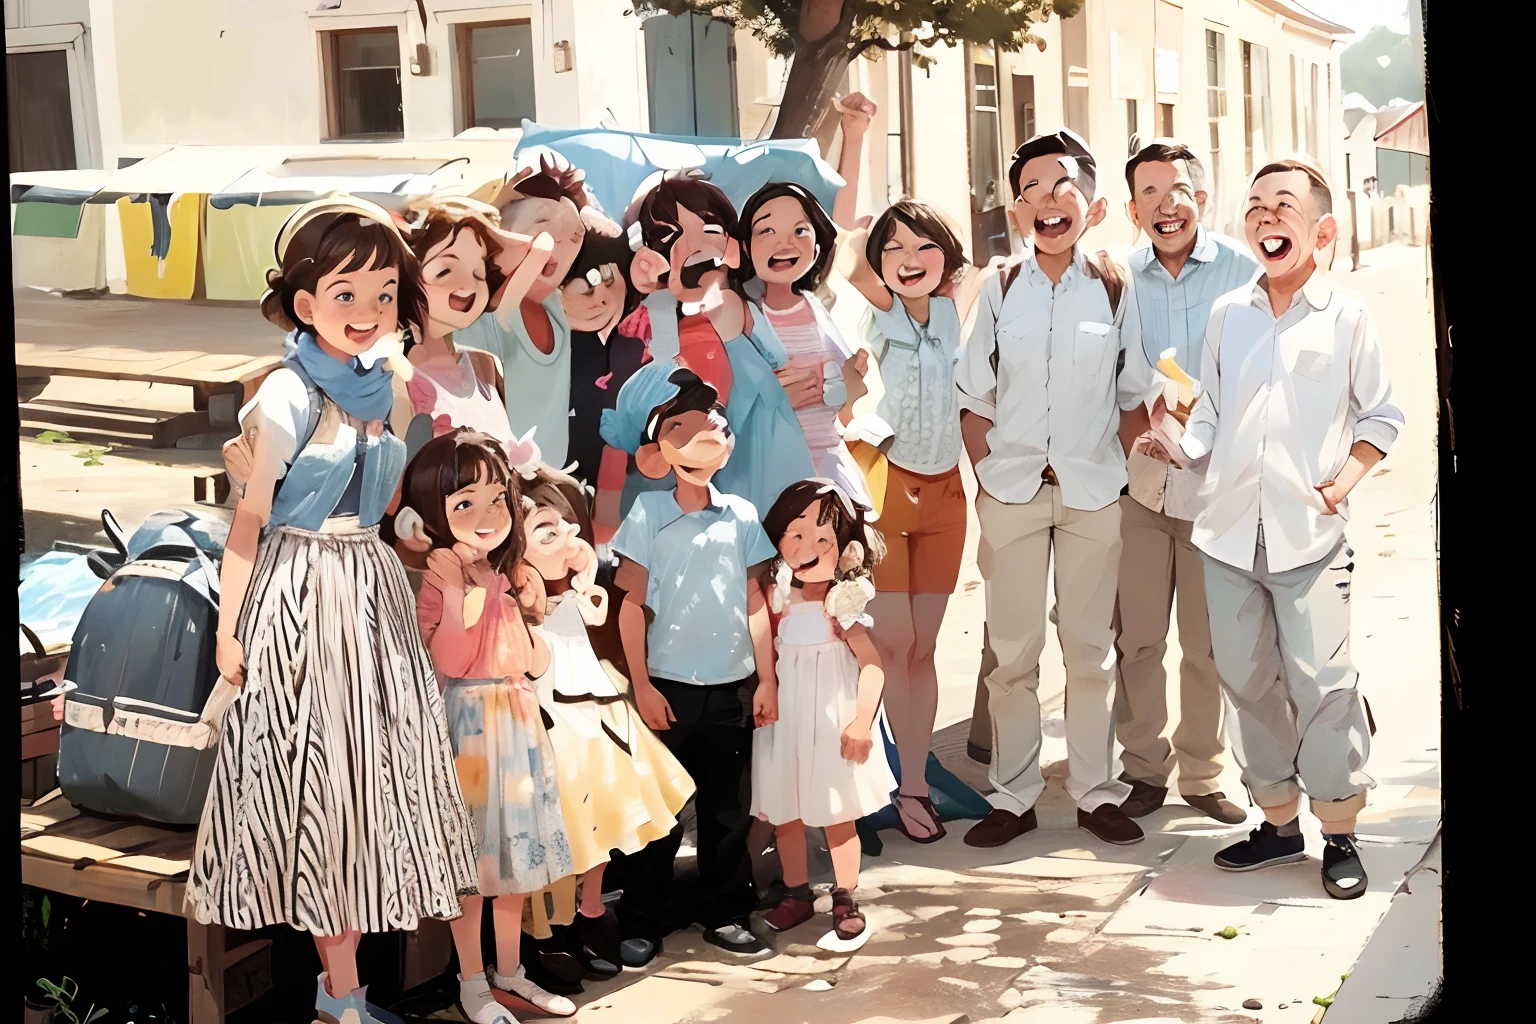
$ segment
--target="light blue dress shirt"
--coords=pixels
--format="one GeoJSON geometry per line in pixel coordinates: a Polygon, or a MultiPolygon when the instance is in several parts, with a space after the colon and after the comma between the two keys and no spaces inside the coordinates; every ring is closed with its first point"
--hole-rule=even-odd
{"type": "Polygon", "coordinates": [[[1177,365],[1192,377],[1199,376],[1204,335],[1212,306],[1219,297],[1253,280],[1259,267],[1242,242],[1212,233],[1198,226],[1195,246],[1176,279],[1158,261],[1151,245],[1131,253],[1130,261],[1141,324],[1142,341],[1149,363],[1155,366],[1163,351],[1173,348],[1177,365]]]}
{"type": "Polygon", "coordinates": [[[757,511],[749,501],[709,487],[709,505],[697,512],[683,513],[672,490],[639,493],[612,542],[612,551],[647,569],[646,605],[655,613],[647,633],[647,667],[652,677],[704,686],[739,682],[756,670],[747,614],[748,568],[773,558],[776,552],[761,525],[757,511]]]}

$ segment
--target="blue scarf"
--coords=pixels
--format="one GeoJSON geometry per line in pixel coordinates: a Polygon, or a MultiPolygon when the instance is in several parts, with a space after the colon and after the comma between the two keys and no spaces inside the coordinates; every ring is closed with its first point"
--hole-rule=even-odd
{"type": "Polygon", "coordinates": [[[387,419],[393,407],[392,373],[381,362],[366,370],[355,357],[343,363],[324,352],[310,333],[296,331],[289,335],[290,357],[296,358],[316,386],[345,412],[363,422],[387,419]]]}

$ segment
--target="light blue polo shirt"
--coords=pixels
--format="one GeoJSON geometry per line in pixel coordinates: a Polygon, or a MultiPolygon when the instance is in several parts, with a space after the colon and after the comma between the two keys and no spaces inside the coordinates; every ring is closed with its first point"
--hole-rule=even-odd
{"type": "Polygon", "coordinates": [[[510,427],[515,435],[521,438],[530,428],[537,428],[533,439],[539,446],[543,462],[553,467],[563,467],[567,461],[569,435],[571,359],[571,331],[562,306],[561,292],[557,289],[541,303],[550,320],[555,345],[550,353],[542,353],[533,342],[523,320],[521,307],[512,311],[510,327],[503,329],[494,311],[488,310],[469,326],[454,333],[454,344],[494,353],[502,363],[506,408],[510,427]]]}
{"type": "Polygon", "coordinates": [[[612,542],[612,550],[646,569],[648,576],[645,604],[655,613],[647,634],[647,667],[652,677],[704,686],[738,682],[756,671],[747,613],[748,568],[772,559],[777,552],[762,527],[756,508],[743,498],[720,492],[710,485],[708,506],[698,512],[683,513],[672,490],[639,493],[612,542]]]}
{"type": "Polygon", "coordinates": [[[1135,296],[1140,317],[1142,342],[1149,361],[1154,367],[1163,350],[1175,349],[1175,361],[1189,376],[1199,377],[1205,331],[1215,299],[1253,280],[1258,272],[1258,264],[1242,243],[1199,227],[1194,248],[1175,279],[1157,259],[1150,244],[1132,253],[1129,262],[1134,278],[1135,296]]]}

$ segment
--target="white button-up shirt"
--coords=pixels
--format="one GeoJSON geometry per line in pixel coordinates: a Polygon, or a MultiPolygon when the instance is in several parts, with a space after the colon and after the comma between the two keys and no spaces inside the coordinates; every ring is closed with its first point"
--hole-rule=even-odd
{"type": "Polygon", "coordinates": [[[1335,293],[1315,273],[1279,319],[1274,317],[1263,278],[1216,301],[1205,336],[1201,376],[1202,389],[1181,444],[1186,456],[1197,460],[1209,456],[1191,541],[1203,552],[1232,566],[1253,567],[1261,520],[1269,570],[1277,572],[1304,566],[1327,556],[1342,537],[1348,517],[1347,501],[1331,516],[1316,486],[1330,480],[1345,466],[1352,444],[1363,440],[1386,454],[1398,436],[1405,417],[1394,405],[1378,338],[1368,310],[1356,300],[1335,293]]]}
{"type": "MultiPolygon", "coordinates": [[[[1175,279],[1162,264],[1150,244],[1132,253],[1128,262],[1135,282],[1144,351],[1154,366],[1163,351],[1173,349],[1175,362],[1192,377],[1199,374],[1205,330],[1214,301],[1230,291],[1252,281],[1258,270],[1256,261],[1238,241],[1208,231],[1198,227],[1195,246],[1175,279]]],[[[1197,468],[1177,468],[1133,450],[1127,460],[1131,495],[1150,509],[1178,519],[1193,520],[1199,511],[1198,494],[1203,479],[1197,468]]]]}
{"type": "Polygon", "coordinates": [[[1047,465],[1055,471],[1065,506],[1088,512],[1115,502],[1127,482],[1126,459],[1118,437],[1119,411],[1131,410],[1155,397],[1165,379],[1153,370],[1143,349],[1133,281],[1127,276],[1117,312],[1112,313],[1105,284],[1092,277],[1080,249],[1057,285],[1052,283],[1029,252],[1005,297],[1000,272],[990,272],[977,300],[975,321],[955,369],[961,407],[993,422],[987,436],[990,452],[975,468],[981,488],[1000,502],[1022,504],[1036,497],[1047,465]]]}

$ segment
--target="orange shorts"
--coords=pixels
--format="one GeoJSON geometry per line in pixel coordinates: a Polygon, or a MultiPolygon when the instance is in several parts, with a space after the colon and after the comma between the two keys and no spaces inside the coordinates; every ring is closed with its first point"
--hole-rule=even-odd
{"type": "Polygon", "coordinates": [[[876,592],[952,593],[956,587],[963,554],[967,525],[967,504],[961,472],[958,467],[948,473],[932,476],[917,475],[890,463],[884,504],[879,518],[873,525],[882,535],[888,552],[873,571],[876,592]]]}

